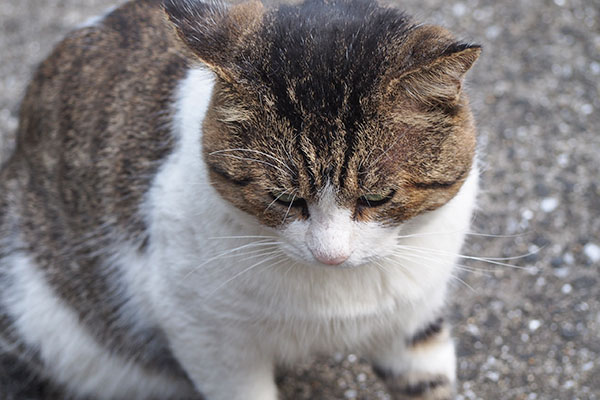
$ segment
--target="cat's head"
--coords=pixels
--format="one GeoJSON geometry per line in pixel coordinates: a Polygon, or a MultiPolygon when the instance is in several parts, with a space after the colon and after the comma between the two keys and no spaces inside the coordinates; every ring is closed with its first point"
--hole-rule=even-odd
{"type": "Polygon", "coordinates": [[[439,27],[413,24],[405,15],[394,9],[380,7],[374,2],[360,0],[340,1],[309,0],[303,4],[268,10],[256,1],[231,7],[192,1],[168,0],[165,9],[179,36],[198,59],[214,71],[217,80],[211,105],[204,123],[203,149],[212,184],[225,199],[280,233],[287,254],[305,261],[347,266],[359,265],[381,256],[394,245],[399,226],[416,216],[441,207],[455,196],[471,171],[476,146],[475,131],[467,100],[461,89],[464,76],[480,54],[480,47],[458,42],[445,30],[439,27]]]}

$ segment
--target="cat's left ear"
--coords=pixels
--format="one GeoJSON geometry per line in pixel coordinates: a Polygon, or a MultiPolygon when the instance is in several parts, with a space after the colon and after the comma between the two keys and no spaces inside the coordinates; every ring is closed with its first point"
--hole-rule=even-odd
{"type": "Polygon", "coordinates": [[[431,105],[438,104],[456,104],[460,97],[461,90],[465,75],[471,68],[481,53],[481,46],[452,41],[448,42],[445,29],[437,27],[423,27],[421,33],[412,38],[413,47],[410,51],[417,62],[392,79],[388,87],[397,94],[414,99],[423,104],[431,105]],[[443,40],[440,36],[446,36],[443,40]]]}
{"type": "Polygon", "coordinates": [[[264,13],[264,7],[260,1],[254,0],[232,6],[213,0],[202,1],[198,0],[164,0],[163,8],[169,20],[174,26],[178,36],[197,58],[224,79],[230,81],[235,80],[235,72],[232,66],[232,58],[238,49],[242,46],[249,35],[257,29],[264,13]]]}

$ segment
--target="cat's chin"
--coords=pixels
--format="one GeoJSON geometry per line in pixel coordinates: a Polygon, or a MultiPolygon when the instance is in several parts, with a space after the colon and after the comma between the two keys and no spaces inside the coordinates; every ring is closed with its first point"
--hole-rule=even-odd
{"type": "Polygon", "coordinates": [[[347,261],[337,264],[329,264],[321,262],[317,260],[314,260],[313,262],[309,264],[310,267],[315,268],[322,268],[330,270],[333,269],[350,269],[357,268],[365,264],[355,264],[351,262],[347,261]]]}
{"type": "Polygon", "coordinates": [[[304,260],[301,264],[307,268],[325,270],[331,271],[334,270],[347,270],[365,268],[370,264],[368,262],[362,263],[356,263],[348,261],[343,262],[335,265],[323,263],[316,260],[308,261],[304,260]]]}

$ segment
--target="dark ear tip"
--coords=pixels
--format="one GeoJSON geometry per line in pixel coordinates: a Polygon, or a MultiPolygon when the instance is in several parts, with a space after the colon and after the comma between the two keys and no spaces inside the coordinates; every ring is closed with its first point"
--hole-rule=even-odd
{"type": "Polygon", "coordinates": [[[478,54],[483,50],[481,45],[477,44],[462,42],[456,42],[447,47],[445,51],[443,52],[442,56],[445,56],[464,52],[471,49],[471,52],[478,54]]]}
{"type": "Polygon", "coordinates": [[[166,13],[170,20],[174,20],[181,19],[183,15],[181,8],[181,4],[176,0],[163,0],[161,3],[161,7],[165,13],[166,13]]]}
{"type": "Polygon", "coordinates": [[[483,46],[479,44],[468,44],[465,50],[471,50],[478,55],[483,51],[483,46]]]}

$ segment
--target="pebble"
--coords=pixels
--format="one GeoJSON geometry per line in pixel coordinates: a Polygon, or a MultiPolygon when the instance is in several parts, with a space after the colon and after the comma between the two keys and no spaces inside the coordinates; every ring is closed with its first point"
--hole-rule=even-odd
{"type": "Polygon", "coordinates": [[[562,286],[561,290],[563,294],[568,294],[572,292],[572,287],[571,285],[567,283],[562,286]]]}
{"type": "Polygon", "coordinates": [[[539,277],[536,281],[536,287],[542,287],[546,285],[546,279],[543,277],[539,277]]]}
{"type": "Polygon", "coordinates": [[[541,206],[542,211],[543,211],[547,213],[554,211],[557,207],[559,203],[558,199],[557,199],[553,197],[549,197],[543,199],[540,206],[541,206]]]}
{"type": "Polygon", "coordinates": [[[572,380],[568,380],[564,383],[563,387],[566,389],[569,389],[575,386],[575,382],[572,380]]]}
{"type": "Polygon", "coordinates": [[[541,322],[538,320],[530,320],[528,326],[529,328],[532,332],[537,330],[541,325],[541,322]]]}
{"type": "Polygon", "coordinates": [[[455,16],[459,17],[463,16],[466,12],[467,11],[467,7],[462,3],[457,3],[452,7],[452,11],[455,16]]]}
{"type": "Polygon", "coordinates": [[[558,268],[553,271],[555,276],[562,279],[562,278],[566,278],[569,274],[570,272],[570,268],[564,267],[560,268],[558,268]]]}
{"type": "Polygon", "coordinates": [[[580,109],[581,113],[585,115],[589,115],[593,113],[594,109],[594,107],[590,104],[583,104],[580,109]]]}
{"type": "Polygon", "coordinates": [[[489,40],[495,39],[500,35],[502,31],[501,28],[495,25],[491,25],[493,26],[488,27],[485,32],[486,38],[491,39],[489,40]]]}
{"type": "Polygon", "coordinates": [[[480,331],[478,327],[477,326],[472,324],[468,324],[467,327],[467,331],[474,336],[478,336],[480,335],[480,331]]]}
{"type": "Polygon", "coordinates": [[[593,243],[589,243],[585,245],[583,250],[585,255],[594,263],[600,261],[600,246],[597,245],[593,243]]]}
{"type": "Polygon", "coordinates": [[[500,375],[498,372],[494,371],[489,371],[486,373],[486,377],[494,382],[496,382],[499,380],[500,376],[500,375]]]}
{"type": "Polygon", "coordinates": [[[565,167],[567,166],[569,161],[569,157],[568,155],[563,153],[564,154],[560,154],[557,158],[557,162],[561,167],[565,167]]]}
{"type": "Polygon", "coordinates": [[[572,265],[575,261],[575,259],[572,253],[568,252],[564,254],[563,258],[566,264],[572,265]]]}
{"type": "Polygon", "coordinates": [[[528,209],[526,209],[522,211],[521,216],[526,220],[530,220],[532,219],[534,215],[532,211],[528,209]]]}
{"type": "Polygon", "coordinates": [[[587,371],[591,370],[594,366],[594,362],[592,361],[585,363],[582,367],[582,371],[587,371]]]}

